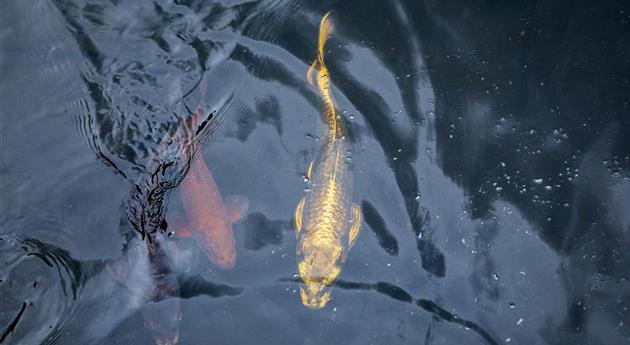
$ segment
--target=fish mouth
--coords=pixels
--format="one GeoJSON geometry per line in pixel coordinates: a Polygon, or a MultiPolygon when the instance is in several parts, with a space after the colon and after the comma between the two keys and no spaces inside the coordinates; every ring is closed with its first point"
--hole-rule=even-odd
{"type": "Polygon", "coordinates": [[[317,286],[308,285],[300,288],[300,294],[303,305],[311,309],[320,309],[326,306],[326,305],[330,299],[331,291],[329,287],[325,286],[317,286]]]}

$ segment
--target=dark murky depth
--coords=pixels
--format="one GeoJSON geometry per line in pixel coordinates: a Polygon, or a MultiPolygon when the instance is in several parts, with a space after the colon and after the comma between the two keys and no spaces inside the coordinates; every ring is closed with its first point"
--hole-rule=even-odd
{"type": "Polygon", "coordinates": [[[630,344],[629,312],[630,212],[630,8],[627,4],[543,1],[522,3],[409,1],[255,1],[3,1],[0,12],[1,228],[0,236],[0,342],[10,344],[148,344],[156,342],[147,321],[162,322],[146,315],[179,317],[179,344],[252,344],[630,344]],[[306,71],[315,55],[320,16],[332,10],[337,28],[327,47],[335,100],[349,127],[354,175],[354,199],[362,208],[365,223],[324,310],[304,309],[299,298],[292,215],[305,189],[304,176],[318,144],[320,122],[318,94],[306,81],[306,71]],[[191,241],[163,235],[164,220],[183,211],[176,190],[188,167],[184,139],[163,140],[177,132],[199,105],[204,109],[197,145],[224,196],[239,195],[249,198],[248,215],[234,226],[237,260],[232,270],[216,269],[191,241]],[[141,236],[153,238],[177,288],[152,294],[141,287],[153,272],[141,236]],[[128,278],[122,282],[113,276],[122,261],[128,278]]]}

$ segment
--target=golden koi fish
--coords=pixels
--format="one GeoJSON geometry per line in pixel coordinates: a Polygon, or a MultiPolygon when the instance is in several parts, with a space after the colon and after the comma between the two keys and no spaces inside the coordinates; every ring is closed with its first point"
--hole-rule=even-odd
{"type": "Polygon", "coordinates": [[[349,146],[347,142],[345,126],[342,120],[338,118],[330,88],[330,74],[324,62],[324,46],[333,28],[329,12],[322,19],[320,25],[317,57],[307,72],[307,80],[319,89],[323,103],[323,114],[327,123],[327,131],[323,145],[309,168],[307,175],[311,185],[311,191],[298,203],[294,217],[297,240],[298,271],[304,284],[300,289],[302,303],[307,307],[315,309],[324,307],[330,298],[330,285],[338,276],[349,251],[356,241],[359,233],[362,220],[360,208],[352,202],[352,175],[346,159],[349,146]]]}

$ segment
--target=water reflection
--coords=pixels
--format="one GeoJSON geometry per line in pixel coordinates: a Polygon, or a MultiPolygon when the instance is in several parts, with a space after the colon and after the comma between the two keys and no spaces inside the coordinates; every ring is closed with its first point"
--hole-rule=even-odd
{"type": "Polygon", "coordinates": [[[523,3],[391,1],[305,3],[294,1],[170,1],[140,2],[43,0],[32,2],[8,2],[0,12],[3,76],[0,89],[3,145],[0,211],[1,235],[22,234],[46,244],[47,250],[13,240],[0,254],[17,260],[0,268],[3,312],[0,321],[5,343],[127,343],[152,341],[130,290],[103,269],[108,261],[131,255],[139,234],[156,241],[174,242],[179,251],[166,260],[177,276],[180,297],[162,299],[181,303],[180,343],[202,343],[212,334],[217,342],[246,343],[279,341],[313,343],[442,343],[621,344],[628,341],[628,282],[629,176],[627,82],[627,6],[613,2],[560,4],[541,1],[523,3]],[[313,46],[320,17],[328,10],[335,12],[338,26],[327,53],[334,95],[347,121],[355,168],[355,200],[360,200],[367,224],[343,270],[328,307],[316,313],[301,307],[295,284],[277,283],[273,278],[295,274],[295,239],[288,235],[292,212],[304,190],[303,177],[321,139],[317,133],[318,95],[303,78],[315,52],[313,46]],[[187,172],[190,154],[180,154],[187,142],[176,135],[200,103],[208,124],[197,134],[195,153],[204,156],[223,192],[248,196],[252,213],[234,230],[239,261],[231,272],[218,272],[189,240],[167,239],[166,212],[178,211],[170,193],[187,172]],[[122,240],[116,233],[121,211],[123,215],[122,240]],[[171,135],[176,138],[162,149],[159,144],[171,135]],[[103,315],[100,323],[93,322],[97,311],[103,315]]]}
{"type": "Polygon", "coordinates": [[[5,328],[2,332],[0,338],[0,342],[4,342],[4,341],[8,336],[12,334],[20,320],[26,308],[27,304],[26,302],[22,302],[22,305],[20,309],[15,317],[5,328]]]}
{"type": "Polygon", "coordinates": [[[234,38],[211,38],[213,33],[220,32],[230,23],[210,13],[212,8],[197,12],[188,11],[189,17],[180,12],[183,8],[174,4],[140,3],[130,6],[108,3],[79,6],[72,2],[54,1],[55,6],[61,12],[85,59],[85,64],[79,66],[82,79],[89,93],[78,113],[79,121],[91,147],[101,160],[134,184],[127,205],[127,212],[137,231],[143,236],[156,232],[164,220],[165,208],[164,195],[181,181],[188,168],[186,163],[195,152],[185,155],[188,138],[174,135],[193,114],[191,103],[200,104],[204,112],[198,115],[195,141],[201,144],[221,121],[223,108],[228,104],[232,90],[207,83],[205,77],[216,81],[216,73],[226,73],[225,67],[218,72],[213,68],[223,62],[233,47],[234,38]],[[205,26],[186,26],[203,20],[205,26]],[[138,20],[128,21],[135,16],[138,20]]]}
{"type": "Polygon", "coordinates": [[[278,245],[282,244],[285,233],[292,227],[291,223],[287,221],[267,219],[264,214],[258,212],[249,214],[243,225],[246,227],[246,232],[244,246],[246,249],[253,250],[259,250],[269,245],[278,245]]]}
{"type": "Polygon", "coordinates": [[[104,268],[102,260],[80,262],[76,260],[65,250],[29,237],[4,236],[0,237],[0,257],[2,264],[0,287],[3,308],[1,341],[8,340],[14,343],[52,343],[59,337],[67,323],[71,322],[71,315],[76,309],[76,303],[81,297],[86,282],[104,268]]]}
{"type": "Polygon", "coordinates": [[[384,219],[379,214],[377,209],[368,201],[364,200],[361,205],[362,213],[366,223],[378,239],[379,244],[387,254],[394,256],[398,256],[398,244],[397,240],[387,228],[384,219]]]}
{"type": "MultiPolygon", "coordinates": [[[[56,282],[45,279],[36,280],[32,285],[33,290],[49,285],[46,297],[35,294],[25,297],[25,301],[37,301],[49,308],[51,302],[60,298],[47,294],[60,288],[61,292],[73,291],[71,302],[66,304],[67,310],[57,310],[55,314],[62,320],[70,316],[72,312],[92,312],[96,309],[110,317],[102,319],[114,324],[100,324],[98,330],[91,328],[80,333],[84,340],[94,339],[97,334],[103,337],[133,312],[140,310],[152,331],[168,332],[169,327],[163,323],[174,315],[172,308],[165,308],[164,302],[179,297],[186,299],[202,296],[208,296],[213,298],[237,296],[245,292],[243,288],[214,283],[197,275],[178,274],[178,291],[142,288],[141,280],[151,284],[142,275],[153,274],[148,266],[154,264],[155,260],[149,261],[146,255],[138,255],[139,251],[147,250],[139,243],[131,244],[129,254],[114,260],[100,260],[80,261],[72,258],[65,250],[31,238],[20,238],[2,237],[2,244],[8,244],[6,248],[15,248],[24,252],[23,257],[35,257],[42,261],[51,271],[60,275],[56,282]],[[97,291],[91,289],[90,294],[79,299],[78,292],[92,279],[102,287],[97,291]],[[114,308],[109,302],[114,296],[121,296],[126,302],[124,310],[114,308]],[[120,265],[126,263],[135,265],[132,271],[122,272],[120,265]],[[115,288],[118,282],[122,284],[123,290],[115,288]],[[148,304],[147,298],[155,301],[148,304]]],[[[400,302],[413,304],[444,321],[460,325],[475,332],[490,344],[497,343],[489,333],[476,323],[448,311],[435,302],[427,299],[416,299],[399,286],[386,282],[368,283],[338,280],[331,285],[342,290],[374,291],[400,302]]],[[[32,311],[33,302],[25,314],[27,302],[22,302],[21,307],[16,305],[17,314],[4,333],[5,338],[15,330],[20,322],[32,324],[41,318],[41,311],[32,311]]],[[[2,281],[8,282],[4,296],[15,296],[17,280],[11,276],[2,281]]],[[[49,331],[45,341],[57,341],[62,336],[49,329],[59,329],[60,324],[42,328],[49,331]]],[[[16,255],[3,258],[16,270],[19,261],[16,255]]],[[[10,335],[13,340],[36,341],[36,337],[22,338],[24,333],[10,335]]],[[[300,283],[300,279],[281,279],[280,281],[300,283]]],[[[31,330],[30,336],[39,333],[31,330]]],[[[13,251],[6,249],[5,254],[13,251]]]]}
{"type": "MultiPolygon", "coordinates": [[[[436,319],[460,325],[476,333],[489,344],[494,345],[499,343],[485,330],[481,326],[474,322],[461,318],[459,315],[451,313],[433,301],[425,299],[414,299],[410,294],[400,287],[387,282],[378,282],[373,284],[367,283],[338,280],[332,284],[338,288],[347,290],[370,291],[375,291],[397,301],[405,303],[414,304],[420,308],[433,315],[436,319]]],[[[429,328],[425,337],[425,343],[427,343],[426,339],[432,339],[431,328],[429,328]]],[[[282,279],[279,281],[288,281],[299,282],[299,280],[291,279],[282,279]]],[[[429,340],[428,344],[432,343],[429,340]]]]}
{"type": "MultiPolygon", "coordinates": [[[[0,282],[5,309],[2,316],[3,323],[2,340],[8,340],[12,343],[40,343],[44,344],[63,343],[66,336],[72,336],[72,340],[81,343],[99,341],[133,313],[140,311],[153,336],[162,344],[175,343],[178,336],[177,326],[179,322],[179,298],[188,299],[198,296],[216,298],[240,295],[245,289],[209,281],[198,274],[191,275],[179,270],[173,277],[177,280],[165,285],[168,281],[163,278],[156,279],[154,275],[163,276],[165,265],[159,261],[165,259],[148,256],[146,247],[136,240],[129,244],[127,253],[119,258],[104,260],[79,260],[72,258],[65,249],[27,237],[2,236],[0,240],[2,247],[3,276],[0,282]],[[86,313],[102,315],[98,324],[89,324],[89,319],[76,324],[75,316],[86,313]]],[[[178,255],[175,243],[167,243],[174,255],[178,255]]]]}

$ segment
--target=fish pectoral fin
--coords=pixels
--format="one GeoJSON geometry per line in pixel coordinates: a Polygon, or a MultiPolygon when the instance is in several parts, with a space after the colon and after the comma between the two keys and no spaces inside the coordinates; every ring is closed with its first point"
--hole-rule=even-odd
{"type": "Polygon", "coordinates": [[[303,197],[299,202],[296,208],[294,215],[294,222],[296,230],[296,234],[298,234],[302,229],[302,221],[303,211],[305,203],[305,198],[303,197]]]}
{"type": "Polygon", "coordinates": [[[356,241],[360,231],[362,222],[362,216],[360,207],[353,202],[351,212],[351,222],[350,229],[348,237],[348,250],[352,248],[356,241]]]}
{"type": "Polygon", "coordinates": [[[229,221],[233,223],[239,220],[246,214],[249,207],[249,201],[246,197],[234,195],[226,198],[225,201],[225,205],[229,221]]]}
{"type": "Polygon", "coordinates": [[[311,179],[313,166],[313,161],[311,161],[308,168],[307,173],[307,175],[306,175],[309,180],[311,179]]]}
{"type": "Polygon", "coordinates": [[[185,217],[181,216],[174,216],[169,219],[168,224],[168,231],[173,233],[176,237],[181,237],[185,238],[193,236],[191,228],[185,217]]]}

